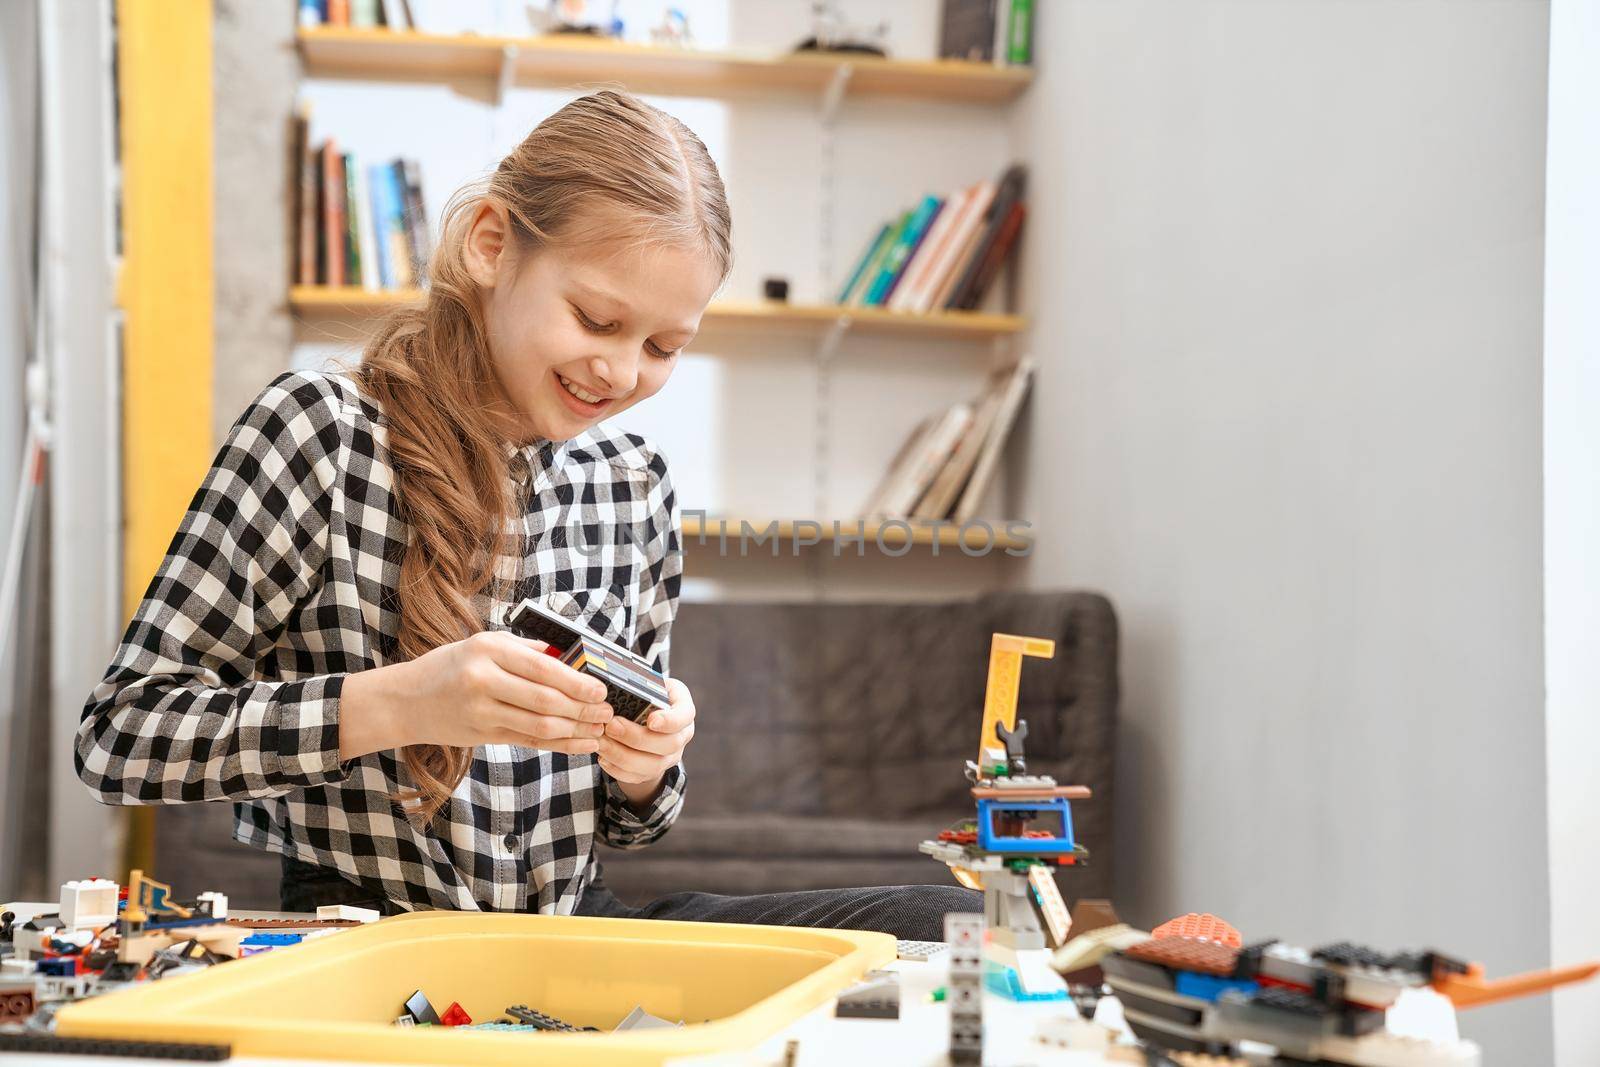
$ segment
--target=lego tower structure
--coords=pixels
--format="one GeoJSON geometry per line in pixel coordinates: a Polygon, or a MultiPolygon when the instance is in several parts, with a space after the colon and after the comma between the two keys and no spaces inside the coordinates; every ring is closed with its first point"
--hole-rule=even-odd
{"type": "Polygon", "coordinates": [[[1066,985],[1050,965],[1050,947],[1066,941],[1071,920],[1051,874],[1052,867],[1081,864],[1088,852],[1074,841],[1070,801],[1091,797],[1088,787],[1059,785],[1049,776],[1027,774],[1024,748],[1028,725],[1016,717],[1023,656],[1053,657],[1054,641],[997,633],[993,637],[977,761],[966,764],[976,809],[976,819],[940,833],[937,839],[921,842],[919,850],[947,864],[959,882],[984,891],[988,965],[985,976],[990,989],[1016,999],[1058,999],[1066,996],[1066,985]]]}

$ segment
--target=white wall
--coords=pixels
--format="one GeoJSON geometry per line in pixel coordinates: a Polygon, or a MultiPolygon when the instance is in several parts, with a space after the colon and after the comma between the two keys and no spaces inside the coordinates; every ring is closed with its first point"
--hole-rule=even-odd
{"type": "MultiPolygon", "coordinates": [[[[1589,0],[1558,0],[1552,5],[1545,278],[1545,570],[1546,710],[1552,955],[1558,962],[1600,957],[1600,913],[1593,904],[1600,881],[1600,852],[1595,849],[1596,812],[1600,810],[1600,776],[1595,773],[1595,754],[1600,751],[1600,660],[1594,651],[1600,629],[1600,433],[1600,301],[1600,213],[1594,208],[1600,191],[1600,6],[1589,0]]],[[[1581,987],[1557,993],[1553,1002],[1557,1061],[1563,1064],[1600,1063],[1600,1022],[1594,989],[1581,987]]]]}
{"type": "MultiPolygon", "coordinates": [[[[1043,5],[1037,35],[1039,78],[1016,122],[1017,142],[1032,146],[1034,196],[1025,274],[1041,371],[1022,486],[1044,547],[1032,562],[1031,585],[1100,587],[1118,606],[1125,636],[1116,877],[1136,922],[1207,909],[1232,917],[1250,936],[1437,947],[1483,960],[1493,973],[1546,965],[1550,927],[1545,826],[1541,565],[1541,294],[1547,6],[1521,0],[1073,1],[1043,5]]],[[[1550,1062],[1550,1001],[1537,998],[1464,1016],[1490,1063],[1550,1062]]]]}

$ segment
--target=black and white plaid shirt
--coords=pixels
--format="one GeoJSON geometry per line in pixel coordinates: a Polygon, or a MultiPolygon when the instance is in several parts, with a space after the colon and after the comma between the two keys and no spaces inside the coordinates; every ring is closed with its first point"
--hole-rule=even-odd
{"type": "MultiPolygon", "coordinates": [[[[395,590],[407,527],[397,515],[383,416],[346,376],[296,372],[275,380],[236,423],[196,496],[81,723],[75,753],[80,776],[103,801],[117,805],[234,801],[238,840],[339,871],[407,907],[570,913],[592,876],[594,837],[623,848],[640,847],[664,834],[681,809],[685,776],[675,767],[649,811],[639,815],[590,756],[574,757],[510,745],[481,746],[449,803],[426,828],[389,799],[409,781],[394,751],[339,761],[339,706],[343,678],[390,660],[396,631],[395,590]]],[[[527,501],[508,521],[509,543],[522,549],[499,560],[495,593],[482,599],[486,619],[496,622],[519,600],[531,596],[638,652],[664,672],[682,570],[676,506],[663,458],[641,439],[596,428],[569,442],[526,446],[510,453],[511,499],[527,501]]]]}

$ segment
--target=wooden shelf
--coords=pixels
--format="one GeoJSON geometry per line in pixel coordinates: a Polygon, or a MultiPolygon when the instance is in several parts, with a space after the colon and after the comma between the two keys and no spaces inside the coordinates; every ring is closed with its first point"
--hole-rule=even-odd
{"type": "MultiPolygon", "coordinates": [[[[880,540],[884,546],[897,548],[906,545],[937,545],[943,548],[987,549],[991,551],[1024,550],[1033,544],[1032,539],[1006,535],[1004,522],[989,521],[993,534],[977,526],[958,527],[952,524],[935,525],[909,520],[910,532],[900,523],[858,519],[840,519],[841,533],[864,538],[870,552],[880,540]]],[[[682,534],[685,545],[726,537],[735,544],[745,528],[763,537],[775,520],[719,517],[685,517],[682,521],[682,534]]],[[[799,522],[792,520],[776,520],[779,555],[791,555],[799,522]]],[[[819,521],[820,531],[807,526],[806,537],[819,536],[823,544],[834,540],[832,520],[819,521]]],[[[751,555],[772,551],[764,540],[758,548],[752,548],[751,555]]]]}
{"type": "Polygon", "coordinates": [[[675,49],[564,35],[519,38],[481,35],[441,35],[383,30],[322,27],[298,29],[297,41],[307,72],[313,75],[415,80],[475,76],[532,84],[579,86],[622,83],[633,91],[722,96],[754,91],[824,92],[843,68],[849,67],[847,92],[991,104],[1012,100],[1032,82],[1032,69],[952,60],[899,60],[855,55],[675,49]]]}
{"type": "MultiPolygon", "coordinates": [[[[1023,316],[965,311],[914,314],[878,308],[848,308],[831,305],[794,305],[777,302],[718,301],[709,306],[702,321],[703,334],[775,330],[820,331],[841,320],[854,332],[962,339],[984,339],[1016,334],[1026,328],[1027,320],[1023,316]]],[[[329,315],[370,315],[423,299],[420,290],[385,291],[351,287],[297,286],[290,290],[290,305],[296,312],[329,315]]]]}

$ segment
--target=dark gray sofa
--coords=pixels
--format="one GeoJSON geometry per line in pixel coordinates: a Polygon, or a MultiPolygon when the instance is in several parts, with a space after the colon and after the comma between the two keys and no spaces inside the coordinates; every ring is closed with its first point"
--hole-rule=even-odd
{"type": "MultiPolygon", "coordinates": [[[[1077,835],[1094,856],[1088,868],[1060,872],[1059,883],[1067,899],[1110,895],[1113,742],[1118,691],[1116,619],[1106,599],[1091,593],[1003,593],[968,601],[930,604],[684,604],[674,629],[672,668],[697,697],[698,732],[686,755],[689,783],[685,813],[664,839],[641,851],[601,850],[607,885],[630,903],[685,889],[732,893],[877,884],[949,883],[949,872],[916,850],[917,842],[974,810],[961,769],[977,752],[990,633],[998,631],[1055,639],[1054,660],[1025,659],[1018,713],[1029,721],[1029,770],[1093,787],[1095,799],[1073,804],[1077,835]]],[[[276,908],[279,860],[232,842],[230,804],[164,808],[158,813],[155,875],[184,891],[202,887],[226,891],[235,907],[276,908]]]]}

